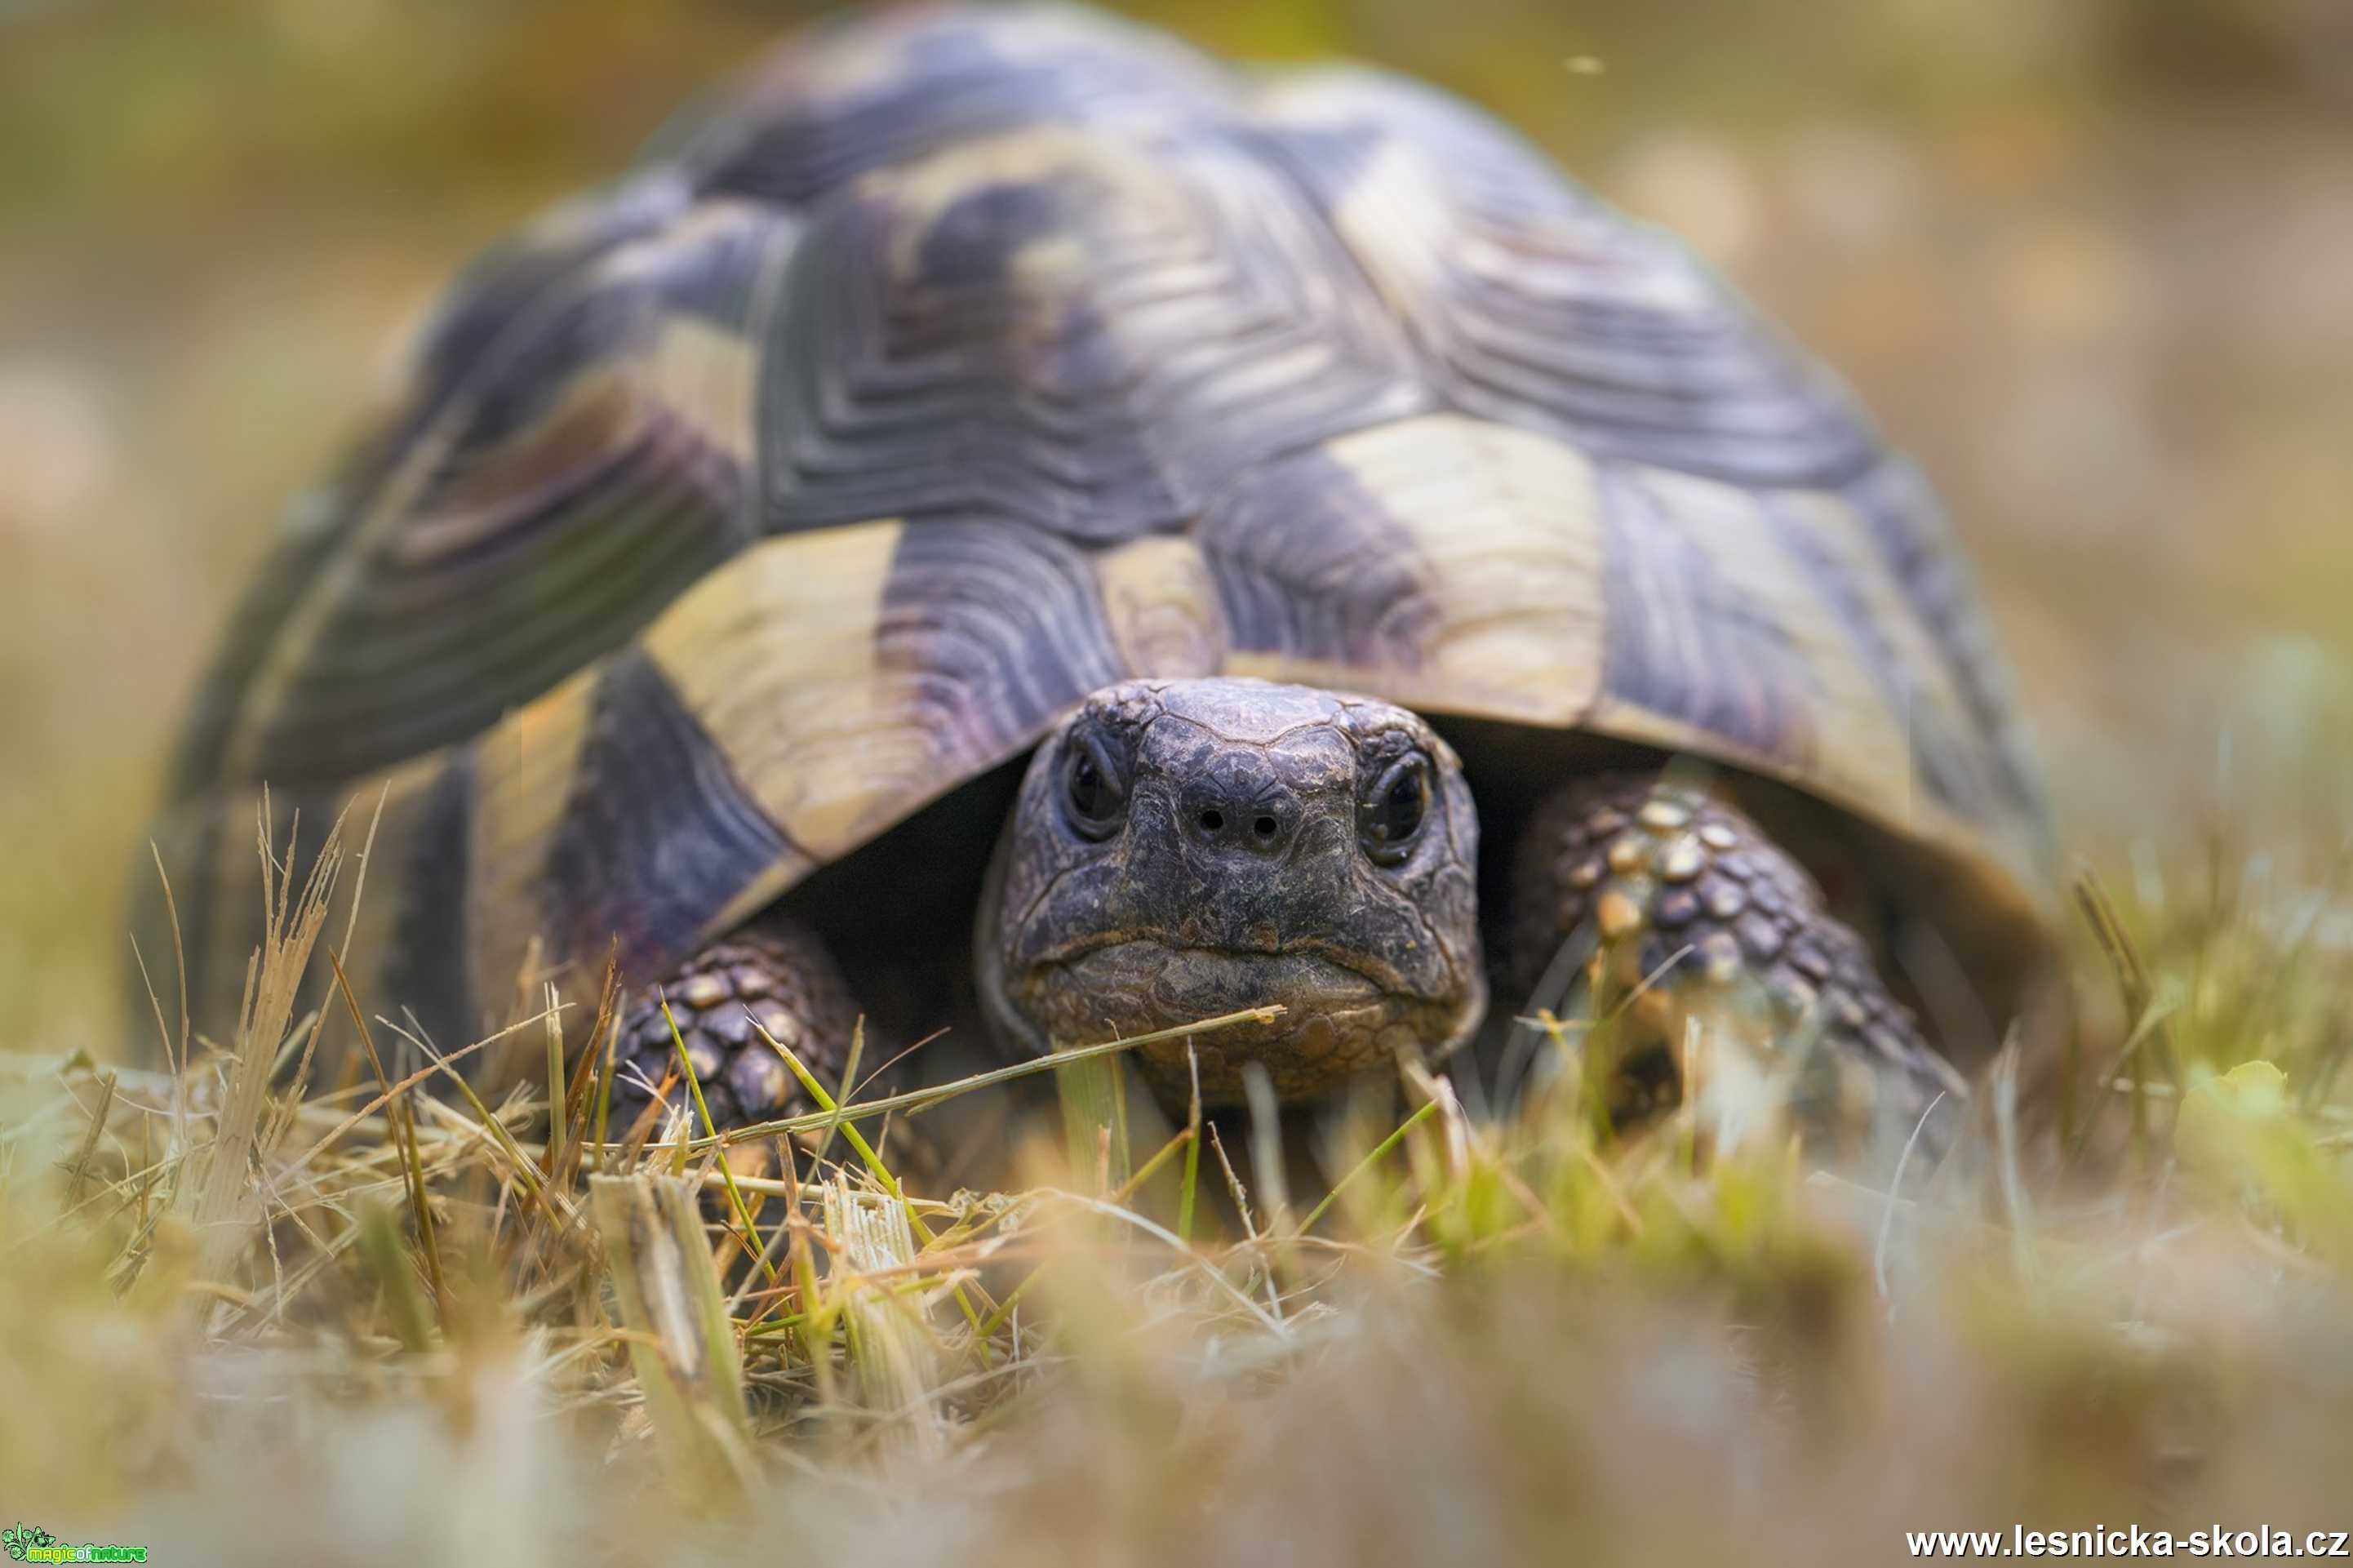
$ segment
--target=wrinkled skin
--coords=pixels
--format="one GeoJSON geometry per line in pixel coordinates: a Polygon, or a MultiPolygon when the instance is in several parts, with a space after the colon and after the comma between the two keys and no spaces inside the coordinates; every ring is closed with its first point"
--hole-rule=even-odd
{"type": "MultiPolygon", "coordinates": [[[[992,1028],[1018,1051],[1140,1034],[1271,1002],[1287,1010],[1276,1021],[1221,1030],[1194,1041],[1205,1101],[1229,1104],[1242,1097],[1246,1064],[1261,1064],[1282,1098],[1303,1099],[1405,1052],[1437,1057],[1476,1029],[1487,1002],[1476,894],[1477,826],[1472,798],[1454,755],[1413,713],[1369,699],[1243,679],[1125,683],[1096,694],[1036,752],[994,862],[979,915],[976,966],[992,1028]]],[[[1161,1095],[1181,1102],[1191,1084],[1185,1040],[1141,1048],[1138,1063],[1161,1095]]]]}

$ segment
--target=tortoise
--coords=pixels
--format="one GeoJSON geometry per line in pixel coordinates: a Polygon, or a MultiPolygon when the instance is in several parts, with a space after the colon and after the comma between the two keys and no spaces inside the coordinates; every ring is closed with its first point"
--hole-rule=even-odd
{"type": "Polygon", "coordinates": [[[277,833],[350,810],[376,823],[352,973],[362,993],[447,1044],[480,1036],[551,975],[590,991],[610,955],[631,984],[619,1038],[642,1097],[666,1078],[669,997],[717,1117],[738,1124],[786,1113],[798,1092],[752,1023],[836,1070],[859,1016],[889,1037],[977,1017],[996,1047],[1024,1054],[1281,1001],[1280,1018],[1139,1053],[1158,1091],[1235,1102],[1259,1072],[1285,1102],[1310,1102],[1408,1052],[1436,1058],[1556,995],[1562,973],[1633,980],[1656,1044],[1726,998],[1829,1069],[1822,1104],[1912,1117],[1978,1060],[2051,949],[2050,830],[2005,673],[1937,502],[1829,372],[1782,339],[1675,239],[1621,216],[1477,110],[1409,79],[1350,66],[1239,76],[1159,33],[1081,10],[937,8],[851,19],[800,37],[663,134],[632,172],[535,221],[464,271],[422,332],[399,396],[328,482],[297,506],[195,701],[158,827],[200,1016],[231,1001],[260,929],[252,812],[266,782],[277,833]]]}

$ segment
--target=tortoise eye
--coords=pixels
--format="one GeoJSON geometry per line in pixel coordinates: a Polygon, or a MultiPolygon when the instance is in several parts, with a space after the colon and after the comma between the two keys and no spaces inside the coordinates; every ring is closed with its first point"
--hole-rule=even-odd
{"type": "Polygon", "coordinates": [[[1393,866],[1405,862],[1427,816],[1430,792],[1429,762],[1418,751],[1398,759],[1382,772],[1358,803],[1359,841],[1366,855],[1377,863],[1393,866]]]}
{"type": "Polygon", "coordinates": [[[1126,805],[1124,781],[1114,758],[1100,736],[1090,734],[1076,737],[1070,747],[1063,769],[1063,798],[1065,813],[1074,830],[1086,839],[1102,840],[1116,829],[1126,805]]]}

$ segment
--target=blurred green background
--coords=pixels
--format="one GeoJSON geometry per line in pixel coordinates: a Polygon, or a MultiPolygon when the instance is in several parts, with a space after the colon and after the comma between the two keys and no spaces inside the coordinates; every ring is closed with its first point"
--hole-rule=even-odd
{"type": "MultiPolygon", "coordinates": [[[[1214,49],[1251,58],[1368,57],[1438,81],[1487,104],[1627,209],[1677,229],[1833,366],[1939,483],[1979,565],[2074,845],[2123,867],[2170,857],[2216,819],[2278,876],[2306,875],[2353,820],[2353,6],[2341,0],[1697,0],[1677,5],[1612,0],[1171,0],[1125,6],[1214,49]]],[[[0,984],[12,1045],[114,1045],[122,894],[173,724],[234,595],[292,495],[388,389],[405,333],[468,254],[547,201],[613,173],[674,106],[819,6],[726,0],[522,4],[517,0],[0,0],[0,984]]]]}

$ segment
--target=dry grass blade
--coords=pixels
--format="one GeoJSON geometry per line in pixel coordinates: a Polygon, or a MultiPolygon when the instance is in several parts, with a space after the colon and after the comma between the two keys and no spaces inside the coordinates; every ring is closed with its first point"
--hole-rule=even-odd
{"type": "MultiPolygon", "coordinates": [[[[155,1004],[164,1058],[175,1073],[185,1067],[189,1058],[190,1020],[186,959],[176,897],[159,847],[151,840],[148,846],[154,864],[167,924],[173,938],[178,1006],[178,1028],[175,1034],[164,1024],[159,1000],[155,1004]]],[[[139,962],[143,980],[146,977],[143,957],[139,962]]],[[[151,983],[150,997],[154,1000],[151,983]]]]}
{"type": "Polygon", "coordinates": [[[644,1174],[591,1177],[592,1204],[629,1340],[632,1359],[654,1428],[674,1477],[691,1494],[736,1493],[756,1481],[739,1348],[719,1277],[704,1239],[695,1186],[675,1179],[644,1174]]]}
{"type": "MultiPolygon", "coordinates": [[[[932,1396],[940,1383],[940,1359],[928,1325],[921,1320],[917,1299],[892,1290],[855,1287],[842,1309],[852,1370],[864,1409],[895,1416],[884,1431],[885,1444],[923,1454],[937,1454],[945,1446],[947,1426],[932,1396]]],[[[891,1276],[903,1273],[917,1262],[917,1248],[904,1206],[885,1195],[854,1187],[845,1175],[826,1185],[823,1204],[824,1221],[839,1274],[891,1276]]]]}
{"type": "Polygon", "coordinates": [[[416,1354],[429,1351],[433,1345],[429,1308],[426,1306],[401,1240],[396,1214],[385,1204],[372,1202],[362,1204],[358,1224],[359,1249],[381,1290],[387,1313],[404,1348],[416,1354]]]}
{"type": "MultiPolygon", "coordinates": [[[[729,1200],[731,1211],[741,1229],[735,1238],[745,1255],[754,1257],[773,1286],[782,1283],[774,1261],[761,1246],[754,1217],[729,1163],[723,1154],[714,1161],[729,1200]]],[[[659,1001],[698,1120],[706,1135],[715,1135],[718,1129],[710,1111],[698,1074],[665,995],[659,1001]]]]}
{"type": "Polygon", "coordinates": [[[1308,1213],[1298,1228],[1300,1235],[1310,1234],[1333,1204],[1348,1187],[1388,1155],[1423,1121],[1439,1110],[1440,1102],[1431,1097],[1412,1112],[1335,1181],[1308,1213]]]}
{"type": "Polygon", "coordinates": [[[1188,1080],[1187,1117],[1186,1129],[1187,1137],[1180,1190],[1177,1234],[1187,1245],[1190,1242],[1198,1197],[1199,1160],[1204,1110],[1200,1086],[1198,1052],[1190,1037],[1187,1041],[1188,1080]]]}
{"type": "Polygon", "coordinates": [[[2146,963],[2097,872],[2087,865],[2080,868],[2073,885],[2078,908],[2090,927],[2113,974],[2131,1036],[2116,1062],[2094,1081],[2105,1086],[2129,1059],[2135,1088],[2132,1104],[2135,1136],[2144,1146],[2148,1132],[2146,1097],[2140,1063],[2152,1054],[2177,1092],[2181,1086],[2179,1060],[2168,1022],[2152,1009],[2156,992],[2146,963]]]}
{"type": "MultiPolygon", "coordinates": [[[[911,1202],[901,1181],[851,1119],[849,1111],[793,1053],[754,1019],[754,1029],[799,1081],[805,1093],[820,1107],[819,1118],[830,1118],[819,1125],[837,1125],[864,1165],[890,1198],[900,1204],[914,1234],[929,1248],[937,1239],[911,1202]]],[[[977,1337],[981,1316],[967,1287],[960,1282],[953,1288],[959,1308],[977,1337]]]]}
{"type": "Polygon", "coordinates": [[[435,1301],[448,1300],[447,1281],[419,1150],[414,1111],[404,1095],[393,1088],[364,1014],[337,952],[332,947],[326,950],[338,991],[345,1004],[385,1102],[406,1183],[411,1213],[415,1220],[435,1301]]]}
{"type": "MultiPolygon", "coordinates": [[[[340,861],[340,823],[330,830],[299,893],[290,887],[290,867],[279,864],[269,838],[269,810],[265,794],[258,831],[263,870],[263,896],[268,916],[264,943],[250,965],[227,1087],[216,1124],[213,1147],[199,1181],[190,1187],[192,1216],[199,1237],[198,1276],[210,1280],[223,1277],[244,1246],[250,1171],[277,1046],[292,1021],[294,1003],[324,918],[340,861]]],[[[288,838],[290,862],[300,820],[288,838]]]]}
{"type": "Polygon", "coordinates": [[[1056,1069],[1056,1087],[1062,1112],[1070,1165],[1074,1171],[1094,1171],[1103,1192],[1124,1182],[1131,1169],[1130,1144],[1118,1081],[1123,1069],[1120,1059],[1089,1055],[1056,1069]]]}
{"type": "MultiPolygon", "coordinates": [[[[814,1113],[739,1127],[717,1137],[691,1140],[686,1147],[696,1151],[716,1143],[732,1144],[829,1128],[839,1123],[847,1133],[852,1123],[902,1110],[913,1115],[938,1103],[1045,1072],[1058,1071],[1081,1061],[1126,1052],[1146,1044],[1252,1023],[1271,1022],[1286,1011],[1280,1003],[1242,1010],[1193,1023],[1043,1055],[933,1086],[838,1107],[829,1092],[818,1088],[825,1108],[814,1113]]],[[[796,1069],[807,1086],[805,1069],[796,1069]]]]}
{"type": "Polygon", "coordinates": [[[69,1205],[79,1203],[90,1161],[106,1129],[109,1114],[118,1089],[119,1078],[115,1073],[107,1073],[100,1078],[98,1102],[90,1114],[89,1125],[81,1142],[69,1163],[67,1193],[69,1205]]]}

